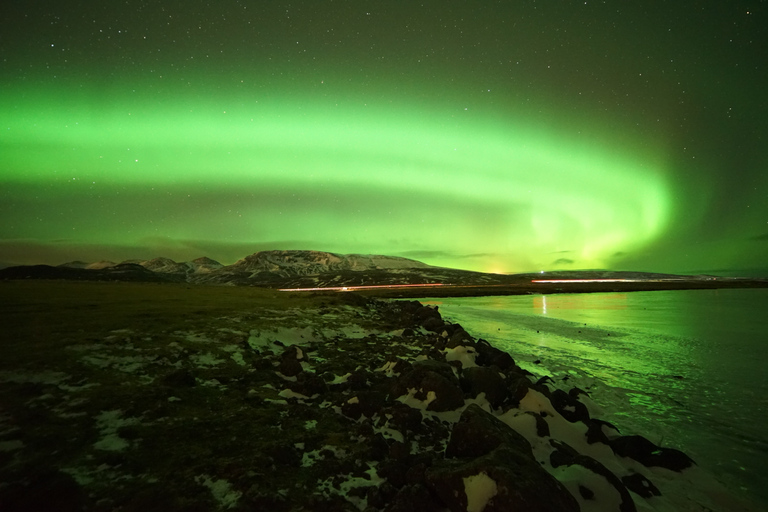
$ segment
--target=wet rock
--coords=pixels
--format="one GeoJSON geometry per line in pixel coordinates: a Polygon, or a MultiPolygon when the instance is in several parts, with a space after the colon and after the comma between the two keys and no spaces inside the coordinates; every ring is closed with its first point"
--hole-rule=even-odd
{"type": "Polygon", "coordinates": [[[495,347],[485,340],[481,339],[475,344],[478,355],[476,362],[478,365],[485,366],[496,366],[503,372],[510,368],[516,367],[514,360],[510,354],[495,347]]]}
{"type": "Polygon", "coordinates": [[[472,404],[464,410],[459,420],[453,428],[450,439],[446,448],[446,457],[453,458],[473,458],[485,455],[502,444],[534,460],[531,447],[526,439],[504,423],[475,404],[472,404]]]}
{"type": "Polygon", "coordinates": [[[453,348],[459,346],[459,345],[474,346],[474,341],[471,335],[464,330],[465,329],[459,327],[458,329],[455,329],[448,342],[445,348],[453,348]]]}
{"type": "Polygon", "coordinates": [[[472,397],[476,397],[481,393],[485,393],[485,397],[494,408],[498,408],[505,401],[509,398],[509,394],[506,383],[497,370],[491,368],[478,366],[467,368],[462,371],[460,382],[463,390],[472,397]]]}
{"type": "Polygon", "coordinates": [[[515,373],[507,374],[506,383],[509,400],[515,405],[519,404],[520,400],[524,398],[532,386],[530,380],[524,376],[515,373]]]}
{"type": "Polygon", "coordinates": [[[659,490],[652,482],[642,475],[638,473],[633,473],[635,474],[625,476],[620,479],[627,489],[645,498],[650,498],[654,496],[661,496],[661,492],[659,490]]]}
{"type": "Polygon", "coordinates": [[[437,495],[447,508],[453,512],[465,512],[468,508],[467,486],[474,478],[483,478],[488,482],[492,481],[496,492],[485,505],[484,512],[497,512],[519,510],[531,512],[579,512],[579,505],[570,493],[553,477],[542,468],[530,454],[530,448],[522,452],[503,444],[486,455],[475,459],[456,459],[437,462],[425,472],[427,485],[432,492],[437,495]]]}
{"type": "Polygon", "coordinates": [[[444,323],[440,317],[428,317],[419,324],[425,329],[432,332],[438,332],[444,323]]]}
{"type": "Polygon", "coordinates": [[[568,421],[572,423],[578,421],[587,422],[590,418],[589,413],[585,405],[561,389],[555,389],[550,396],[550,400],[555,410],[559,413],[568,421]]]}
{"type": "Polygon", "coordinates": [[[634,459],[647,467],[655,466],[664,468],[679,472],[695,464],[693,460],[681,451],[675,449],[659,447],[644,437],[639,435],[625,436],[616,438],[610,441],[610,446],[617,455],[634,459]]]}
{"type": "MultiPolygon", "coordinates": [[[[588,456],[580,454],[566,444],[551,439],[551,444],[557,448],[550,454],[550,463],[555,469],[563,466],[567,467],[577,465],[601,477],[612,487],[617,491],[621,499],[619,507],[619,512],[638,512],[633,500],[627,489],[619,478],[598,461],[588,456]]],[[[594,489],[587,484],[581,481],[579,488],[582,496],[586,499],[593,499],[594,495],[599,497],[600,488],[594,489]]]]}
{"type": "Polygon", "coordinates": [[[600,442],[609,445],[610,441],[606,434],[604,432],[602,428],[602,423],[595,420],[591,420],[586,422],[588,429],[586,435],[587,442],[590,444],[595,444],[593,443],[600,442]]]}

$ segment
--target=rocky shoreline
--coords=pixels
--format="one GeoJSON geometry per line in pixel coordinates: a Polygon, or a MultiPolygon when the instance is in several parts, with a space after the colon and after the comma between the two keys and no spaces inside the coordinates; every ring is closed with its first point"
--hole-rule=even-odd
{"type": "MultiPolygon", "coordinates": [[[[235,311],[222,304],[205,308],[181,286],[168,290],[167,285],[78,285],[83,308],[98,309],[100,297],[87,295],[117,286],[123,299],[121,323],[54,322],[47,332],[23,335],[52,312],[34,301],[17,300],[17,323],[8,329],[16,344],[2,346],[6,362],[0,368],[0,395],[4,403],[0,428],[0,510],[107,510],[436,511],[744,510],[682,451],[656,445],[640,435],[622,435],[615,426],[596,418],[588,392],[546,378],[538,380],[516,365],[511,355],[473,337],[458,324],[445,323],[438,310],[415,301],[385,301],[349,294],[280,297],[270,291],[238,291],[250,301],[235,311]],[[151,301],[161,288],[164,302],[195,305],[157,312],[151,301]]],[[[23,294],[8,293],[30,284],[3,285],[5,307],[23,294]]]]}

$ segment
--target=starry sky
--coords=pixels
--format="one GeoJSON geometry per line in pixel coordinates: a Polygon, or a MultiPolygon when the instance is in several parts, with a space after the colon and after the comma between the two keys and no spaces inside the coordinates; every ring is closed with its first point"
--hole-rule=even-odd
{"type": "Polygon", "coordinates": [[[4,1],[0,17],[0,262],[21,264],[168,257],[181,261],[207,256],[227,264],[261,249],[299,249],[406,256],[436,265],[492,272],[598,268],[671,272],[751,271],[768,268],[768,98],[766,1],[593,1],[413,2],[89,1],[4,1]]]}

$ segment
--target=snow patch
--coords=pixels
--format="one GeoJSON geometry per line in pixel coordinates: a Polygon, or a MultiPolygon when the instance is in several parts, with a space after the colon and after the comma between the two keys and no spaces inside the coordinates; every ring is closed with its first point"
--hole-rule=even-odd
{"type": "Polygon", "coordinates": [[[208,488],[209,488],[214,498],[221,507],[229,509],[235,507],[242,494],[240,491],[233,490],[230,483],[223,479],[214,480],[206,474],[195,477],[195,482],[208,488]]]}
{"type": "Polygon", "coordinates": [[[484,472],[480,472],[479,474],[470,476],[463,478],[464,486],[467,499],[467,512],[482,512],[488,503],[498,492],[496,482],[484,472]]]}

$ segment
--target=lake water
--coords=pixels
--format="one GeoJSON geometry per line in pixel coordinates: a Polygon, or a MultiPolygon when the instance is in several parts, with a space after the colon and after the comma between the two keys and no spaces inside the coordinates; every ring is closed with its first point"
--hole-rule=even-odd
{"type": "Polygon", "coordinates": [[[766,367],[768,349],[768,289],[752,290],[698,290],[591,294],[540,295],[435,299],[422,302],[439,305],[443,317],[461,324],[472,336],[484,338],[513,355],[519,365],[538,375],[549,375],[589,391],[593,399],[606,409],[600,418],[613,422],[625,434],[641,434],[661,445],[681,449],[725,483],[728,488],[761,504],[768,510],[768,378],[766,367]]]}

